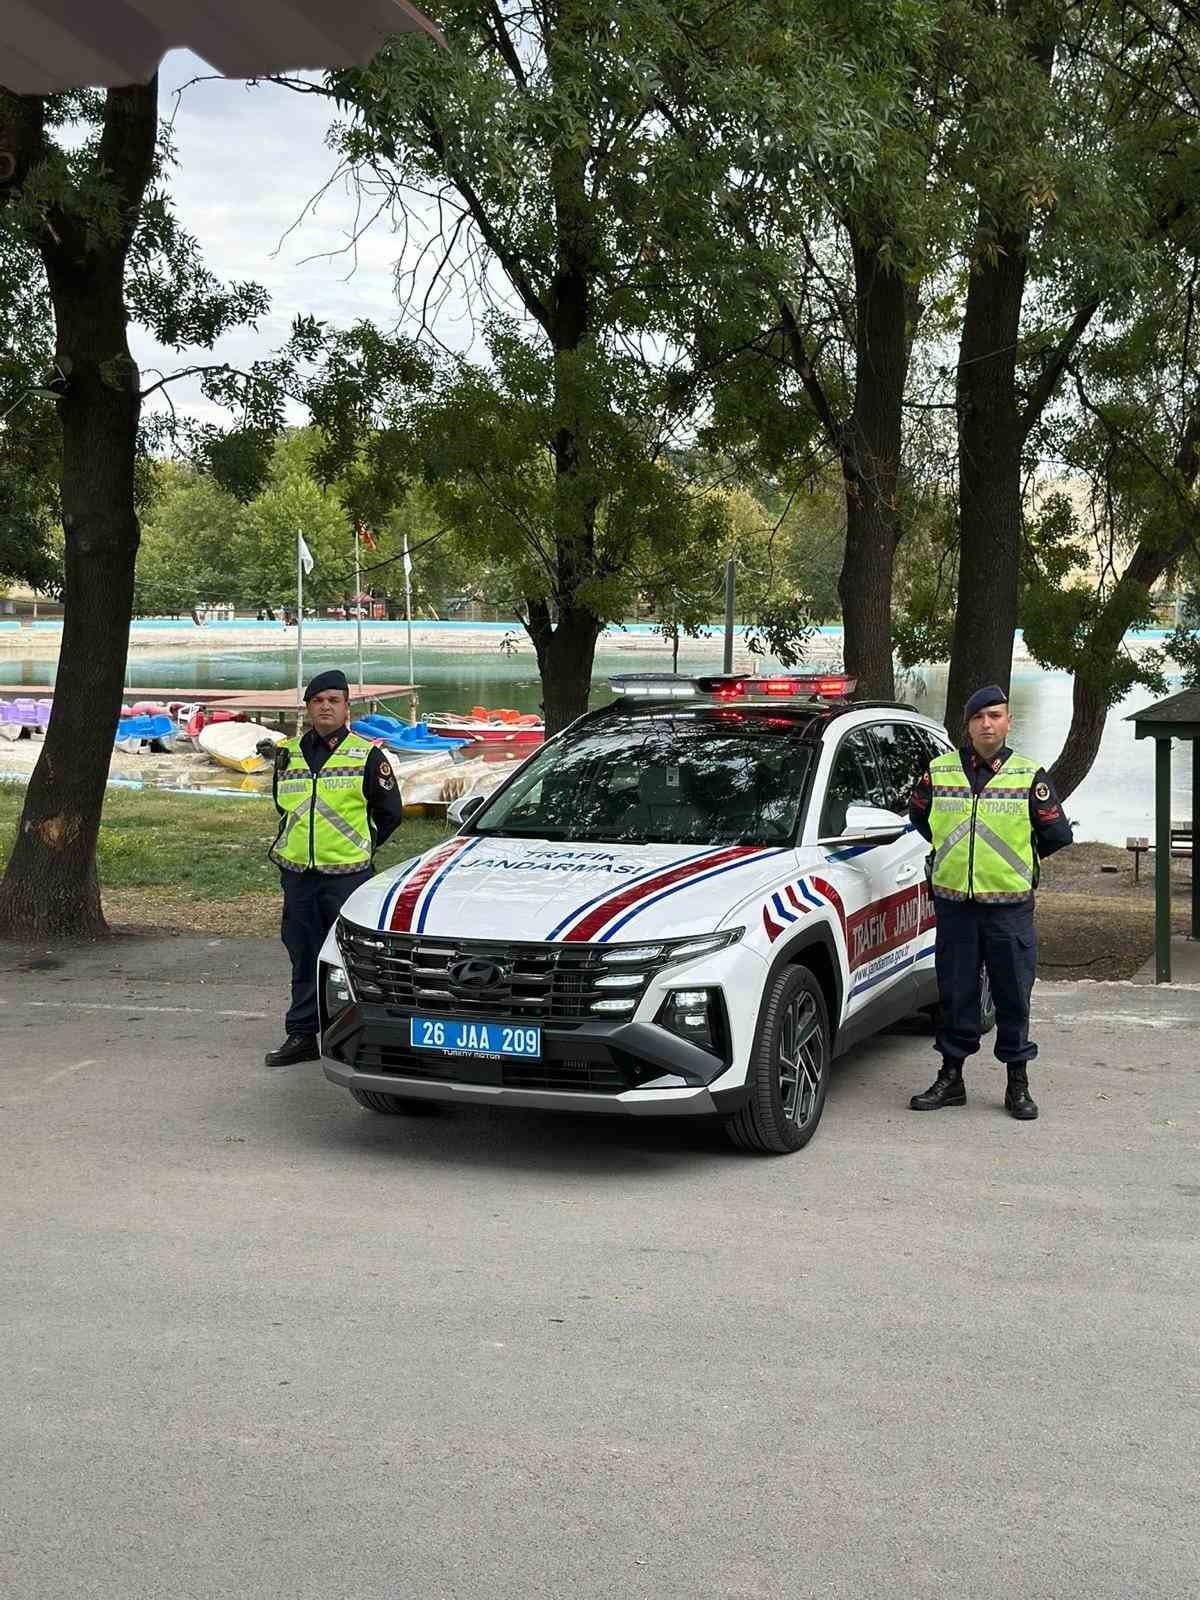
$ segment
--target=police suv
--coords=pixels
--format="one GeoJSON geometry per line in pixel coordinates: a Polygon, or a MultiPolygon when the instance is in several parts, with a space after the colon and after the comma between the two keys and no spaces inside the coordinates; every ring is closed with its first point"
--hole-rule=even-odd
{"type": "Polygon", "coordinates": [[[460,803],[461,830],[452,840],[370,881],[349,898],[322,951],[319,978],[324,1071],[372,1112],[403,1113],[417,1099],[639,1115],[719,1115],[738,1146],[786,1153],[806,1145],[820,1122],[834,1056],[900,1017],[935,1005],[933,909],[924,873],[927,845],[907,822],[907,799],[918,772],[949,747],[943,728],[901,703],[848,703],[854,680],[841,677],[689,677],[647,673],[614,680],[615,701],[582,717],[535,753],[490,798],[460,803]]]}

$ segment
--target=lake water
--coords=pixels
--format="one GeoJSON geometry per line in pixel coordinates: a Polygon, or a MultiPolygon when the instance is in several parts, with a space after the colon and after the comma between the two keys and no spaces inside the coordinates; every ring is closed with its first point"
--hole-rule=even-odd
{"type": "MultiPolygon", "coordinates": [[[[1098,760],[1087,780],[1066,805],[1080,838],[1123,844],[1127,836],[1153,833],[1153,742],[1136,740],[1124,716],[1155,698],[1139,688],[1110,713],[1098,760]]],[[[532,648],[523,641],[516,655],[504,655],[496,643],[479,644],[474,638],[460,649],[419,649],[414,653],[420,712],[462,711],[473,705],[510,706],[527,713],[539,709],[540,689],[532,648]]],[[[287,688],[296,682],[296,651],[238,651],[232,640],[230,651],[134,653],[127,678],[133,692],[140,686],[190,688],[287,688]]],[[[1014,746],[1048,765],[1058,753],[1071,716],[1071,676],[1018,664],[1013,671],[1011,691],[1015,721],[1014,746]]],[[[616,672],[659,670],[669,666],[669,656],[639,648],[635,653],[603,642],[597,653],[591,700],[596,705],[609,698],[608,678],[616,672]]],[[[363,654],[366,681],[407,682],[407,653],[399,637],[396,646],[368,646],[363,654]]],[[[0,689],[50,679],[53,662],[0,655],[0,689]]],[[[1191,817],[1191,746],[1176,744],[1173,761],[1173,816],[1191,817]]],[[[315,644],[305,649],[305,674],[336,665],[354,673],[353,646],[315,644]]],[[[944,712],[946,668],[923,670],[924,693],[911,696],[921,710],[939,720],[944,712]]],[[[680,670],[719,669],[720,643],[686,641],[680,651],[680,670]]]]}

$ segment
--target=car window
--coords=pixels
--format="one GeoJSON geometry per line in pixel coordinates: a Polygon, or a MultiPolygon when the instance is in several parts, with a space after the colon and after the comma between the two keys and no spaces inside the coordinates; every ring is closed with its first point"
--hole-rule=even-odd
{"type": "Polygon", "coordinates": [[[909,800],[914,784],[930,760],[926,745],[912,725],[895,722],[874,724],[870,730],[878,756],[884,808],[902,817],[907,817],[909,800]]]}
{"type": "Polygon", "coordinates": [[[933,761],[952,748],[948,740],[941,740],[929,729],[914,725],[913,730],[927,752],[927,761],[933,761]]]}
{"type": "Polygon", "coordinates": [[[846,829],[847,810],[850,805],[881,805],[881,786],[873,749],[864,730],[853,730],[842,739],[837,749],[830,774],[820,820],[819,838],[839,837],[846,829]]]}

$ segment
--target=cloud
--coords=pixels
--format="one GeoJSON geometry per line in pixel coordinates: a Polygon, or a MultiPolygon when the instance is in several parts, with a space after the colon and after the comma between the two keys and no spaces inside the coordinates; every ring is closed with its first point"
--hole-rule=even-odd
{"type": "MultiPolygon", "coordinates": [[[[161,348],[141,329],[131,328],[131,343],[141,369],[173,370],[202,359],[243,366],[279,347],[295,315],[311,315],[343,327],[362,317],[391,328],[400,316],[394,275],[406,243],[385,218],[378,219],[352,252],[348,249],[356,224],[356,198],[345,178],[326,188],[338,164],[326,141],[335,110],[326,100],[278,87],[214,78],[209,67],[187,51],[168,54],[160,72],[160,112],[171,126],[178,164],[169,181],[180,222],[199,240],[207,265],[222,280],[252,280],[270,292],[271,312],[256,328],[232,331],[211,355],[193,351],[183,356],[161,348]]],[[[208,420],[221,420],[221,412],[204,401],[194,380],[172,386],[176,407],[208,420]]],[[[446,342],[468,342],[462,327],[464,305],[447,305],[446,342]]]]}

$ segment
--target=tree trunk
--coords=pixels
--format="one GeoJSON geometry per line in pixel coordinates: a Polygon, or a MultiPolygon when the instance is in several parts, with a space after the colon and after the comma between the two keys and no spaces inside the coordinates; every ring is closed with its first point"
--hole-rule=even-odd
{"type": "Polygon", "coordinates": [[[960,345],[957,388],[960,548],[958,594],[947,693],[946,726],[957,737],[962,708],[973,690],[993,682],[1008,690],[1018,609],[1022,518],[1021,468],[1024,434],[1016,393],[1017,345],[1026,275],[1026,233],[1002,233],[992,251],[976,262],[970,276],[960,345]]]}
{"type": "Polygon", "coordinates": [[[549,607],[543,599],[528,601],[529,620],[526,626],[534,645],[542,684],[546,737],[550,737],[587,711],[597,639],[601,630],[599,619],[585,609],[560,616],[556,625],[552,622],[549,607]]]}
{"type": "MultiPolygon", "coordinates": [[[[1074,679],[1072,721],[1061,751],[1049,771],[1061,797],[1068,797],[1086,778],[1097,756],[1107,720],[1112,663],[1133,620],[1146,609],[1150,588],[1194,546],[1190,524],[1168,544],[1140,543],[1092,627],[1086,661],[1077,666],[1074,679]]],[[[1200,471],[1200,410],[1190,420],[1174,463],[1186,491],[1193,490],[1200,471]]]]}
{"type": "Polygon", "coordinates": [[[108,932],[101,908],[95,853],[113,740],[121,706],[139,529],[134,500],[134,470],[140,402],[138,376],[127,344],[124,293],[125,258],[143,194],[151,174],[157,125],[155,84],[108,92],[97,166],[113,185],[121,221],[111,232],[95,229],[69,212],[54,215],[41,247],[56,315],[56,360],[69,381],[59,406],[63,438],[62,512],[65,535],[64,623],[52,715],[27,793],[13,850],[0,890],[0,933],[13,939],[95,938],[108,932]]]}
{"type": "Polygon", "coordinates": [[[857,697],[890,700],[895,692],[892,649],[891,610],[895,554],[900,533],[898,499],[903,401],[909,358],[907,331],[908,304],[904,281],[898,273],[881,263],[874,247],[852,241],[856,289],[856,369],[854,409],[843,433],[842,454],[847,513],[846,544],[838,588],[843,613],[845,670],[858,677],[857,697]]]}

